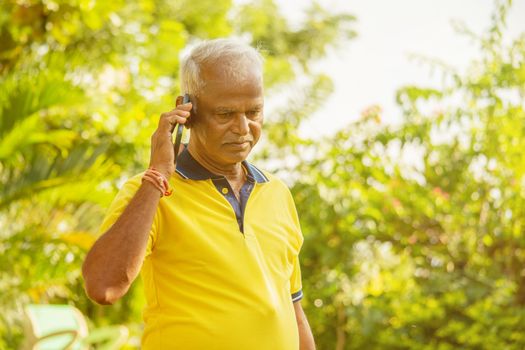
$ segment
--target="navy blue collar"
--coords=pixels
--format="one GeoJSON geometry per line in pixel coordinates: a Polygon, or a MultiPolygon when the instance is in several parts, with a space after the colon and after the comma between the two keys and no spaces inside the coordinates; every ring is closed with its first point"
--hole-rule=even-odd
{"type": "MultiPolygon", "coordinates": [[[[177,157],[176,172],[184,178],[192,180],[206,180],[210,179],[214,180],[223,179],[223,176],[212,173],[195,160],[186,147],[177,157]]],[[[253,165],[244,160],[241,164],[246,171],[248,180],[250,182],[264,183],[269,181],[262,171],[257,168],[253,165]]]]}

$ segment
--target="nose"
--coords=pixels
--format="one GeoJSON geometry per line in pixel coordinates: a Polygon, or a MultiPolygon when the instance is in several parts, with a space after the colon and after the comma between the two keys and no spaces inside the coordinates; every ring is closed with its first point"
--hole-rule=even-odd
{"type": "Polygon", "coordinates": [[[249,133],[249,127],[248,120],[245,114],[241,113],[236,119],[234,127],[232,131],[237,134],[240,135],[245,135],[249,133]]]}

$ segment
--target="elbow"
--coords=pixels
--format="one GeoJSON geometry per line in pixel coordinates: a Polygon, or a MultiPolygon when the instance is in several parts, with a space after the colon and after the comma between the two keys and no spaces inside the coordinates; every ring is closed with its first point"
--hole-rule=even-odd
{"type": "Polygon", "coordinates": [[[91,300],[100,305],[102,305],[107,306],[112,305],[119,299],[111,299],[106,296],[100,296],[102,297],[92,298],[91,299],[91,300]]]}
{"type": "Polygon", "coordinates": [[[84,288],[87,296],[94,302],[101,305],[112,305],[122,297],[126,293],[129,288],[129,286],[120,287],[116,286],[112,286],[101,278],[100,274],[94,274],[89,272],[85,265],[82,268],[82,273],[84,280],[84,288]]]}
{"type": "Polygon", "coordinates": [[[112,305],[122,297],[126,292],[120,292],[118,289],[109,287],[99,286],[94,286],[86,282],[85,286],[85,290],[88,297],[94,302],[101,305],[112,305]]]}
{"type": "Polygon", "coordinates": [[[106,288],[97,283],[94,282],[84,276],[85,283],[84,287],[86,294],[89,298],[89,299],[98,304],[103,305],[112,305],[117,299],[110,298],[109,288],[106,288]]]}
{"type": "Polygon", "coordinates": [[[100,305],[112,305],[119,299],[115,298],[110,298],[109,294],[107,290],[101,289],[88,288],[86,284],[86,293],[89,298],[90,299],[96,303],[100,305]]]}

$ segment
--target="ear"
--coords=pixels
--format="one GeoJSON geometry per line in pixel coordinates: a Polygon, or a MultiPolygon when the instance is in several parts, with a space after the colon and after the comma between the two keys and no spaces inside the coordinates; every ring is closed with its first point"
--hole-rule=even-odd
{"type": "Polygon", "coordinates": [[[190,115],[187,120],[185,124],[184,125],[187,129],[191,129],[194,123],[195,114],[192,107],[192,110],[190,110],[190,115]]]}
{"type": "Polygon", "coordinates": [[[195,122],[196,114],[196,102],[195,98],[191,95],[190,96],[190,101],[192,104],[192,108],[190,111],[190,117],[189,117],[184,125],[187,129],[191,129],[195,122]]]}
{"type": "MultiPolygon", "coordinates": [[[[187,120],[185,124],[184,123],[185,128],[190,129],[192,125],[192,121],[194,114],[193,109],[191,110],[190,111],[190,116],[187,120]]],[[[177,106],[183,103],[184,99],[184,96],[177,96],[176,99],[176,106],[177,106]]],[[[194,103],[193,99],[190,99],[191,102],[194,103]]]]}

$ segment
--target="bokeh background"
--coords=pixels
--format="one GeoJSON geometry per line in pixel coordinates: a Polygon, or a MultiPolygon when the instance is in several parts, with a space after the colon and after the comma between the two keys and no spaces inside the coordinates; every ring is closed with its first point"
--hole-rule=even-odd
{"type": "Polygon", "coordinates": [[[93,0],[1,0],[0,5],[0,349],[16,349],[23,339],[21,324],[23,306],[32,303],[65,303],[75,305],[89,318],[91,327],[123,323],[132,331],[126,349],[139,348],[143,301],[140,278],[122,300],[111,306],[98,306],[88,300],[83,290],[80,267],[86,253],[95,239],[104,213],[123,181],[148,166],[150,139],[161,113],[172,108],[179,92],[178,71],[180,54],[186,47],[206,38],[236,36],[262,49],[265,57],[266,117],[265,136],[250,160],[285,179],[292,189],[301,220],[305,240],[301,256],[305,297],[302,302],[320,349],[525,349],[525,35],[524,1],[479,1],[466,11],[462,1],[383,1],[355,2],[176,0],[97,1],[93,0]],[[454,19],[455,9],[469,16],[431,31],[426,18],[454,19]],[[406,23],[406,31],[396,31],[392,23],[406,23]],[[447,29],[451,45],[438,34],[447,29]],[[416,32],[418,41],[406,39],[416,32]],[[443,46],[443,51],[426,50],[443,46]]]}

